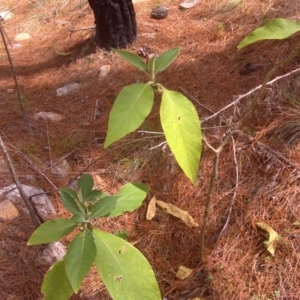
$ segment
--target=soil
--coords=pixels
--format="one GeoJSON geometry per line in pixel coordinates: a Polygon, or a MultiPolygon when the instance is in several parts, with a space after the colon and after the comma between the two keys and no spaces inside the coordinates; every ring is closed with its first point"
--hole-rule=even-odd
{"type": "MultiPolygon", "coordinates": [[[[229,300],[300,299],[300,236],[299,232],[300,212],[300,157],[299,153],[300,123],[300,77],[291,71],[299,68],[299,57],[289,59],[272,74],[270,80],[278,76],[284,76],[265,88],[251,114],[220,154],[218,177],[213,190],[208,223],[205,233],[204,261],[199,263],[199,236],[212,169],[213,152],[204,142],[196,187],[185,177],[168,149],[157,146],[164,141],[162,136],[153,138],[146,131],[161,132],[158,112],[159,98],[153,111],[139,130],[105,150],[103,147],[110,110],[119,92],[125,85],[145,80],[144,75],[130,66],[116,54],[96,48],[93,38],[93,15],[86,1],[51,0],[47,1],[4,0],[0,4],[0,11],[11,9],[14,17],[2,23],[21,94],[19,100],[3,41],[0,50],[0,124],[1,134],[22,183],[40,187],[47,191],[60,217],[68,216],[61,203],[56,189],[70,183],[82,172],[93,174],[101,190],[114,194],[127,182],[144,182],[152,188],[141,207],[135,212],[104,221],[98,225],[110,232],[129,230],[129,238],[147,258],[154,269],[163,297],[169,300],[198,299],[229,300]],[[151,222],[145,219],[148,203],[153,196],[189,212],[200,226],[193,229],[161,210],[151,222]],[[280,235],[273,257],[264,246],[267,234],[256,225],[264,221],[280,235]],[[39,112],[54,112],[63,116],[63,120],[58,122],[33,121],[32,116],[39,112]],[[80,84],[80,89],[58,98],[55,90],[74,81],[80,84]],[[63,158],[69,163],[70,169],[65,177],[54,172],[54,165],[63,158]],[[192,275],[183,281],[175,276],[180,265],[193,269],[192,275]],[[27,41],[15,42],[15,36],[22,32],[28,32],[32,38],[27,41]],[[104,77],[99,76],[100,66],[110,65],[110,72],[104,77]],[[25,115],[20,108],[20,100],[24,107],[25,115]]],[[[181,46],[180,57],[158,77],[160,82],[169,89],[180,91],[193,102],[202,121],[203,134],[213,147],[217,148],[230,128],[244,116],[257,93],[251,90],[262,84],[276,63],[288,57],[299,45],[299,33],[283,41],[264,41],[237,51],[237,44],[250,32],[272,18],[279,17],[300,20],[300,2],[282,0],[250,1],[224,0],[201,1],[194,7],[185,11],[179,9],[180,1],[138,1],[135,6],[139,37],[127,50],[137,53],[145,44],[159,54],[173,47],[181,46]],[[151,10],[158,5],[165,5],[170,9],[167,18],[160,20],[150,19],[151,10]],[[213,117],[209,117],[231,103],[229,108],[213,117]],[[250,91],[237,104],[233,102],[250,91]]],[[[34,228],[28,216],[22,215],[18,219],[8,222],[0,221],[0,299],[43,299],[40,287],[48,266],[36,260],[41,247],[27,246],[27,241],[34,228]]],[[[84,282],[81,291],[71,299],[110,299],[94,269],[84,282]]],[[[0,189],[13,182],[3,161],[0,166],[0,189]]],[[[63,242],[68,245],[69,237],[63,242]]]]}

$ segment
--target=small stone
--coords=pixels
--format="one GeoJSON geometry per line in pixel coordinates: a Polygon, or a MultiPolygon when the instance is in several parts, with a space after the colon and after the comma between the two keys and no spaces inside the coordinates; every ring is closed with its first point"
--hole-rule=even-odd
{"type": "Polygon", "coordinates": [[[10,11],[3,11],[1,12],[0,13],[0,21],[5,21],[11,18],[13,15],[10,11]]]}
{"type": "Polygon", "coordinates": [[[57,96],[61,96],[69,93],[70,92],[77,90],[80,88],[80,84],[76,83],[72,83],[67,85],[66,85],[57,89],[56,92],[57,92],[57,96]]]}
{"type": "Polygon", "coordinates": [[[0,202],[0,219],[7,220],[12,220],[18,217],[19,215],[19,213],[15,206],[8,200],[6,198],[4,201],[0,202]]]}
{"type": "Polygon", "coordinates": [[[16,41],[18,42],[27,40],[31,39],[31,38],[30,34],[26,33],[22,33],[18,34],[15,38],[15,42],[16,41]]]}
{"type": "Polygon", "coordinates": [[[27,174],[25,177],[28,182],[34,183],[35,181],[35,177],[32,175],[31,174],[27,174]]]}
{"type": "Polygon", "coordinates": [[[187,0],[181,3],[180,4],[180,8],[185,9],[189,9],[196,5],[198,1],[199,0],[187,0]]]}
{"type": "Polygon", "coordinates": [[[156,33],[141,33],[140,36],[142,36],[146,38],[153,39],[153,40],[156,39],[156,33]]]}
{"type": "Polygon", "coordinates": [[[107,76],[107,75],[109,72],[111,67],[109,66],[111,65],[104,65],[100,67],[99,73],[99,77],[103,77],[102,78],[106,76],[107,76]]]}
{"type": "Polygon", "coordinates": [[[158,6],[154,8],[151,13],[151,18],[156,19],[162,19],[166,18],[169,12],[169,9],[167,7],[163,6],[158,6]]]}
{"type": "Polygon", "coordinates": [[[32,118],[36,121],[50,121],[56,123],[54,122],[58,122],[62,120],[63,120],[64,117],[61,115],[56,113],[50,112],[38,112],[40,113],[36,113],[32,118]]]}
{"type": "Polygon", "coordinates": [[[11,94],[12,93],[14,92],[14,89],[7,89],[7,93],[11,94]]]}
{"type": "Polygon", "coordinates": [[[66,159],[63,159],[62,161],[52,167],[51,172],[52,170],[52,174],[54,174],[63,178],[67,177],[67,175],[71,172],[71,168],[66,159]]]}
{"type": "Polygon", "coordinates": [[[46,263],[50,265],[54,264],[56,261],[61,260],[62,260],[66,253],[67,249],[61,242],[55,242],[48,244],[39,256],[38,259],[38,260],[46,263]]]}

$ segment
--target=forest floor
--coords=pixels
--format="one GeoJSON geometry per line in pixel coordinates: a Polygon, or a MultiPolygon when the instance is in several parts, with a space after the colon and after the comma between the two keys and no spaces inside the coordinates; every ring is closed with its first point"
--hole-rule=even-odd
{"type": "MultiPolygon", "coordinates": [[[[94,175],[104,192],[115,193],[124,183],[137,181],[148,184],[151,189],[147,198],[138,210],[110,220],[101,226],[110,232],[128,230],[130,241],[138,241],[136,247],[147,257],[155,272],[163,297],[169,300],[203,299],[224,300],[265,300],[270,299],[293,300],[300,299],[300,143],[300,78],[298,73],[284,77],[267,86],[248,120],[233,137],[220,156],[218,177],[214,188],[208,225],[205,234],[204,262],[199,264],[199,235],[212,168],[213,153],[204,143],[196,187],[185,177],[168,150],[156,146],[163,142],[162,136],[149,139],[149,134],[137,132],[114,144],[107,150],[103,148],[110,110],[121,88],[145,77],[115,54],[96,48],[92,39],[94,30],[69,30],[93,26],[93,15],[88,5],[80,5],[85,1],[39,0],[2,0],[0,4],[0,11],[11,9],[14,17],[2,23],[4,27],[26,114],[30,120],[29,133],[24,124],[8,59],[2,41],[0,49],[0,132],[14,163],[21,182],[51,191],[65,185],[83,171],[94,175]],[[200,226],[194,229],[162,211],[150,222],[145,217],[148,203],[153,196],[189,212],[200,226]],[[266,232],[258,229],[257,222],[265,222],[281,236],[273,257],[264,246],[266,232]],[[33,121],[32,116],[39,112],[55,112],[65,117],[59,122],[33,121]],[[52,166],[64,156],[70,167],[67,177],[62,178],[53,172],[52,166]],[[73,82],[81,84],[79,89],[64,96],[55,95],[58,88],[73,82]],[[180,265],[193,269],[192,275],[183,281],[175,276],[180,265]],[[22,32],[28,32],[32,37],[29,41],[15,42],[15,36],[22,32]],[[99,68],[104,65],[110,65],[110,72],[104,77],[99,77],[99,68]],[[99,101],[99,112],[95,114],[96,101],[99,101]]],[[[135,53],[145,44],[159,54],[172,47],[181,46],[181,52],[175,63],[159,76],[164,86],[184,93],[194,104],[202,121],[203,135],[217,148],[231,124],[235,124],[241,119],[255,96],[255,91],[214,118],[205,119],[261,84],[275,63],[285,58],[299,46],[299,33],[284,41],[264,41],[237,51],[237,44],[250,32],[276,16],[300,20],[300,2],[281,0],[223,0],[201,1],[192,9],[183,11],[178,8],[181,1],[139,1],[135,6],[139,38],[127,49],[135,53]],[[169,7],[169,16],[162,20],[149,19],[152,8],[163,4],[169,7]]],[[[28,300],[43,299],[39,289],[48,266],[36,263],[35,257],[40,248],[25,244],[34,229],[28,216],[23,215],[10,222],[0,222],[0,291],[1,299],[14,300],[28,300]]],[[[94,270],[85,280],[79,294],[71,299],[111,299],[94,270]]],[[[156,107],[142,127],[143,131],[161,131],[158,114],[156,107]]],[[[272,78],[286,74],[299,67],[299,57],[289,61],[276,71],[272,78]]],[[[13,183],[2,159],[0,175],[0,189],[13,183]]],[[[60,216],[67,216],[56,191],[48,195],[60,216]]]]}

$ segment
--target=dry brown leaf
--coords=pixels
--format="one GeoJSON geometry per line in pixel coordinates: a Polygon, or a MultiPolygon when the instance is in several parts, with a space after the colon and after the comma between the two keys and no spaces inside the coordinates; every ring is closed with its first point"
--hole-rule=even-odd
{"type": "Polygon", "coordinates": [[[261,222],[257,222],[256,225],[267,232],[269,235],[268,241],[265,242],[265,243],[267,247],[268,252],[269,252],[273,255],[274,255],[277,243],[280,238],[277,232],[273,230],[271,226],[270,227],[267,223],[261,222]]]}
{"type": "Polygon", "coordinates": [[[155,195],[150,201],[148,205],[148,207],[146,217],[147,220],[152,220],[153,216],[154,217],[156,213],[156,200],[155,195]]]}
{"type": "Polygon", "coordinates": [[[176,206],[169,203],[166,203],[162,201],[158,200],[156,200],[156,202],[163,210],[169,214],[174,216],[183,221],[187,226],[192,227],[197,227],[199,226],[195,220],[191,217],[187,211],[182,210],[176,206]]]}
{"type": "Polygon", "coordinates": [[[193,270],[183,266],[180,266],[178,269],[177,274],[176,272],[176,277],[183,280],[190,276],[192,274],[193,270]]]}

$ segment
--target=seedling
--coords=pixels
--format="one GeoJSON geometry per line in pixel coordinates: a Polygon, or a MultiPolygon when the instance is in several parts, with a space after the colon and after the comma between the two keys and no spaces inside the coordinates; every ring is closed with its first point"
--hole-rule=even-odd
{"type": "Polygon", "coordinates": [[[112,298],[116,300],[122,300],[126,294],[126,299],[138,300],[142,299],[149,300],[161,300],[159,288],[152,269],[147,260],[138,249],[123,239],[107,232],[94,228],[91,224],[91,220],[98,218],[113,217],[120,215],[127,211],[133,211],[141,205],[149,190],[148,186],[137,183],[131,183],[124,185],[116,196],[108,195],[99,190],[93,189],[94,184],[93,179],[90,175],[82,175],[77,182],[78,192],[68,188],[61,188],[59,192],[64,207],[74,215],[70,218],[63,218],[46,221],[35,230],[28,241],[28,245],[38,245],[57,241],[70,233],[75,229],[80,228],[80,232],[76,234],[69,246],[66,254],[62,260],[55,263],[46,274],[43,281],[41,291],[45,296],[45,300],[68,300],[74,293],[78,293],[83,280],[88,273],[94,263],[103,282],[112,298]]]}
{"type": "Polygon", "coordinates": [[[157,75],[171,65],[180,52],[180,48],[173,48],[159,55],[154,55],[148,60],[147,64],[138,56],[132,53],[122,50],[115,50],[119,55],[132,65],[147,75],[150,80],[146,83],[137,83],[124,87],[120,92],[115,101],[109,117],[108,130],[104,146],[105,148],[132,132],[139,128],[151,111],[153,106],[155,92],[162,94],[160,109],[160,119],[166,140],[178,163],[187,177],[195,184],[197,172],[201,154],[201,145],[202,139],[200,122],[197,111],[191,101],[179,92],[168,90],[164,86],[157,82],[157,75]]]}

